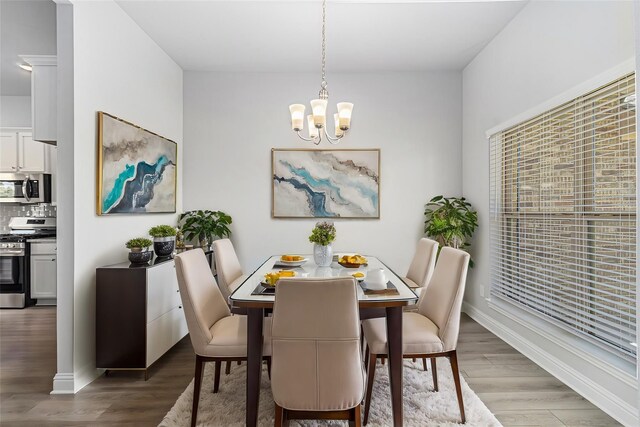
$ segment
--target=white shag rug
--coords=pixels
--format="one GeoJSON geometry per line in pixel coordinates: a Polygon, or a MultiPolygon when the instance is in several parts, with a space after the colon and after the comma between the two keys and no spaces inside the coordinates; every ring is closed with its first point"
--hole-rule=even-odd
{"type": "MultiPolygon", "coordinates": [[[[461,426],[459,411],[451,369],[447,359],[438,358],[438,375],[439,391],[434,393],[431,371],[423,371],[421,359],[414,363],[409,359],[404,359],[404,426],[461,426]]],[[[246,363],[238,367],[234,362],[230,375],[221,374],[220,388],[217,394],[212,393],[213,385],[214,363],[207,363],[200,397],[197,426],[243,426],[245,421],[245,397],[246,363]]],[[[378,361],[375,378],[368,427],[391,426],[392,420],[387,365],[382,365],[378,361]]],[[[463,395],[468,427],[497,427],[502,425],[461,377],[463,395]]],[[[193,380],[160,423],[161,427],[190,426],[193,391],[193,380]]],[[[265,364],[263,371],[261,386],[258,426],[274,426],[274,405],[265,364]]],[[[291,420],[289,425],[293,427],[339,426],[348,424],[344,421],[306,421],[291,420]]]]}

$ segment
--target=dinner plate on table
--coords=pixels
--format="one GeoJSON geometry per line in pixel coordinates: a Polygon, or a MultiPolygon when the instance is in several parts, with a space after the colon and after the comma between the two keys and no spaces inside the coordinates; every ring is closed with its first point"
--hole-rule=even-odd
{"type": "Polygon", "coordinates": [[[275,264],[277,265],[281,265],[291,267],[297,267],[301,266],[307,262],[308,260],[309,259],[305,258],[304,259],[296,261],[285,261],[281,259],[278,259],[275,264]]]}

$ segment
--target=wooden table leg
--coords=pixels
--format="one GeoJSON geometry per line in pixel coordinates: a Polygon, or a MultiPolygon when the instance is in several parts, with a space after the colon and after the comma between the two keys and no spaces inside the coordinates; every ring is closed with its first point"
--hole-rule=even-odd
{"type": "Polygon", "coordinates": [[[247,320],[248,324],[247,333],[247,368],[246,391],[246,426],[251,427],[255,427],[257,424],[262,363],[263,333],[263,324],[264,310],[261,308],[249,308],[247,311],[247,320]]]}
{"type": "Polygon", "coordinates": [[[403,369],[402,346],[402,307],[386,307],[386,314],[387,337],[388,349],[388,357],[389,361],[388,366],[392,406],[393,422],[394,427],[398,427],[403,425],[403,369]]]}

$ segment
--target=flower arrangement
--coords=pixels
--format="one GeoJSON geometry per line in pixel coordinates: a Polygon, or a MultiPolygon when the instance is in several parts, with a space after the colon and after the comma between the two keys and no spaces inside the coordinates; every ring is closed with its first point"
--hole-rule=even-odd
{"type": "Polygon", "coordinates": [[[323,246],[327,246],[335,240],[336,236],[336,231],[335,227],[332,222],[322,221],[324,222],[318,222],[313,229],[311,234],[309,237],[309,242],[317,244],[323,246]]]}

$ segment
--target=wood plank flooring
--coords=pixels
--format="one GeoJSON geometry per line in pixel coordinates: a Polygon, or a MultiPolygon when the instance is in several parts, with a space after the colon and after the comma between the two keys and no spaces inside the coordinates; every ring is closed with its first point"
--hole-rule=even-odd
{"type": "MultiPolygon", "coordinates": [[[[5,426],[156,426],[193,378],[195,357],[187,336],[152,367],[146,382],[140,372],[112,372],[108,377],[102,376],[73,396],[51,396],[52,379],[56,371],[55,350],[55,307],[35,307],[23,310],[0,310],[0,425],[5,426]]],[[[471,387],[505,426],[592,426],[604,427],[620,425],[607,415],[471,319],[463,314],[458,352],[462,374],[471,387]]]]}

